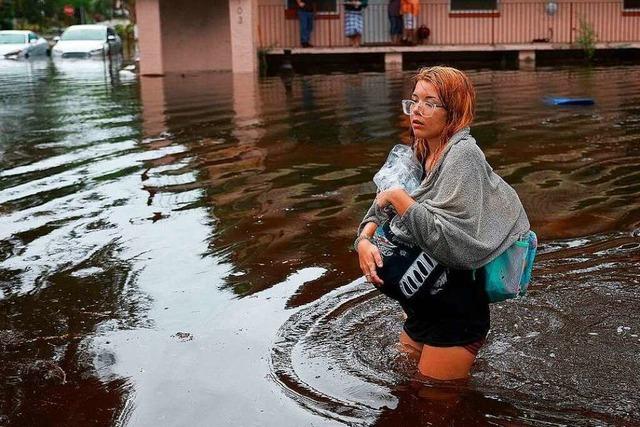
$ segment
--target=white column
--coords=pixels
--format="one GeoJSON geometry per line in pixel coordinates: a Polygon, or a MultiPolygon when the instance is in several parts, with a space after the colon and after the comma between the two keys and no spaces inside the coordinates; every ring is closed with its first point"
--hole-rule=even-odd
{"type": "Polygon", "coordinates": [[[140,73],[143,75],[159,75],[164,73],[162,50],[160,0],[138,0],[136,3],[136,12],[138,31],[138,43],[140,55],[140,73]]]}
{"type": "Polygon", "coordinates": [[[229,0],[229,8],[231,40],[232,62],[232,66],[233,72],[256,72],[258,67],[256,44],[258,15],[257,0],[229,0]]]}
{"type": "Polygon", "coordinates": [[[535,61],[536,55],[534,50],[522,50],[524,51],[519,51],[518,56],[519,69],[526,70],[531,70],[535,69],[535,61]]]}
{"type": "Polygon", "coordinates": [[[402,70],[403,60],[403,56],[402,52],[387,52],[384,57],[385,63],[385,70],[388,71],[402,70]]]}

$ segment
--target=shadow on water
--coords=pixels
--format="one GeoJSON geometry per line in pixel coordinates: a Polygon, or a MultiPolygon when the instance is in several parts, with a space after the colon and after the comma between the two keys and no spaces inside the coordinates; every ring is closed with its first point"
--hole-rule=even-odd
{"type": "Polygon", "coordinates": [[[369,73],[257,78],[220,73],[133,79],[98,63],[0,63],[0,155],[0,307],[5,315],[0,320],[2,423],[75,424],[210,424],[212,420],[238,426],[252,423],[397,425],[409,420],[436,425],[545,425],[636,424],[640,419],[637,402],[640,319],[637,314],[640,249],[640,144],[640,68],[632,67],[524,71],[470,70],[478,91],[478,117],[472,131],[495,170],[517,189],[543,244],[533,286],[526,300],[492,305],[492,330],[469,383],[456,385],[422,384],[414,380],[415,365],[404,357],[396,345],[402,321],[398,308],[362,283],[351,247],[356,226],[376,193],[371,179],[392,145],[406,139],[407,121],[398,106],[410,89],[408,73],[369,73]],[[546,95],[594,97],[595,107],[551,108],[541,101],[546,95]]]}

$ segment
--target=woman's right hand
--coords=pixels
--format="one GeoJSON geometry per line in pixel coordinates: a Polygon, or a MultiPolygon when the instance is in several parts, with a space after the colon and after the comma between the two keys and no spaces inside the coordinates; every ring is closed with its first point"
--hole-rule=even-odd
{"type": "Polygon", "coordinates": [[[367,281],[372,283],[378,287],[384,284],[377,274],[376,267],[381,268],[383,265],[382,258],[377,247],[368,240],[362,239],[358,244],[357,250],[358,254],[360,267],[367,281]]]}

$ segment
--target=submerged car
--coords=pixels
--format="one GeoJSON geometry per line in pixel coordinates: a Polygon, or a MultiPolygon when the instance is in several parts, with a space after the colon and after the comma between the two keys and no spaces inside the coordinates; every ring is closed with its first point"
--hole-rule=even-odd
{"type": "Polygon", "coordinates": [[[31,31],[15,30],[4,30],[0,32],[0,58],[12,59],[29,58],[35,56],[39,56],[46,55],[49,49],[48,42],[42,37],[31,31]]]}
{"type": "Polygon", "coordinates": [[[79,58],[102,57],[110,55],[114,55],[122,52],[122,41],[113,28],[101,25],[74,25],[67,28],[59,38],[56,38],[57,42],[52,51],[52,56],[66,58],[79,58]]]}

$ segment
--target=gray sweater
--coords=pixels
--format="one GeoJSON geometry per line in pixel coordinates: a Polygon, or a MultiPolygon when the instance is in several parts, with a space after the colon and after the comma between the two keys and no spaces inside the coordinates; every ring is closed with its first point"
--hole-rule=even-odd
{"type": "MultiPolygon", "coordinates": [[[[397,215],[392,218],[390,225],[391,231],[407,244],[419,247],[444,265],[460,269],[473,269],[481,267],[499,255],[530,228],[527,216],[515,190],[493,171],[482,152],[469,132],[469,128],[463,128],[449,140],[440,158],[418,188],[409,195],[416,201],[402,216],[397,215]]],[[[379,225],[388,220],[387,215],[374,202],[360,224],[359,233],[367,222],[373,222],[379,225]]]]}

